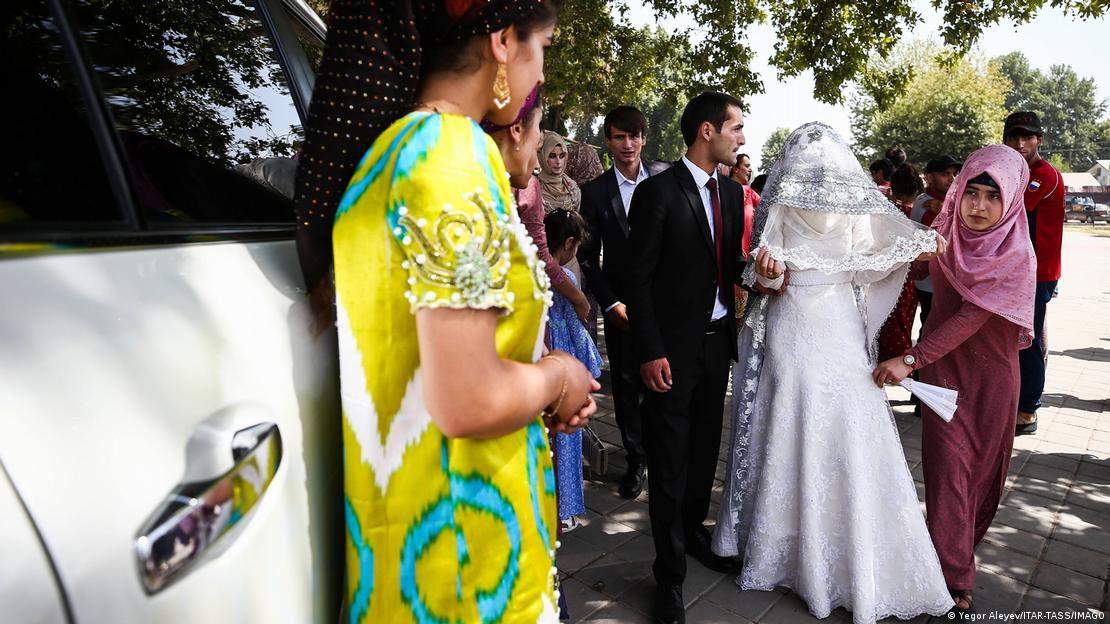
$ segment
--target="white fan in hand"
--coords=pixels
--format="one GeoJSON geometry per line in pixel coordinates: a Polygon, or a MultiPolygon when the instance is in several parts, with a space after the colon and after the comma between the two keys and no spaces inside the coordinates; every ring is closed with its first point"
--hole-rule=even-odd
{"type": "Polygon", "coordinates": [[[957,408],[958,391],[918,382],[908,377],[901,381],[900,385],[917,397],[947,422],[951,422],[957,408]]]}

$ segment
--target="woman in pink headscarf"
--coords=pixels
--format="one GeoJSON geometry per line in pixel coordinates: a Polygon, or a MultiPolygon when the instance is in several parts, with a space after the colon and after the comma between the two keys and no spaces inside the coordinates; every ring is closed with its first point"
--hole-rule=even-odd
{"type": "Polygon", "coordinates": [[[959,406],[952,421],[946,422],[923,406],[922,464],[924,468],[929,530],[957,611],[970,612],[976,572],[974,550],[993,520],[1004,486],[1013,446],[1013,423],[1020,382],[1018,350],[1031,343],[1036,261],[1029,237],[1022,193],[1029,181],[1029,169],[1020,154],[999,144],[979,149],[968,158],[932,227],[949,242],[949,251],[931,263],[930,271],[935,287],[934,307],[924,328],[922,340],[906,354],[883,362],[874,372],[876,383],[897,383],[919,368],[921,381],[959,391],[959,406]]]}

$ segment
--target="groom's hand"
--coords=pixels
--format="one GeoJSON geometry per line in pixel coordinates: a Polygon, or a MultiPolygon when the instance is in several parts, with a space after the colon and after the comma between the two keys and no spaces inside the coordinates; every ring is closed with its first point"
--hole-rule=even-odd
{"type": "Polygon", "coordinates": [[[644,385],[650,390],[657,393],[664,393],[670,390],[672,386],[672,377],[669,362],[665,357],[643,363],[640,367],[640,372],[644,385]]]}

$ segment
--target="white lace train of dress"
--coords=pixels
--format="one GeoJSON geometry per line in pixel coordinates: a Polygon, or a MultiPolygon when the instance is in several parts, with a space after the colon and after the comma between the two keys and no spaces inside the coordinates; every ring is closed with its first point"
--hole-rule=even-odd
{"type": "Polygon", "coordinates": [[[812,614],[822,619],[838,606],[851,610],[855,624],[871,623],[891,615],[905,620],[926,613],[941,616],[953,606],[924,519],[885,392],[872,383],[864,324],[856,304],[852,271],[828,275],[813,270],[793,272],[786,294],[768,302],[762,366],[753,377],[751,330],[743,332],[740,361],[733,373],[734,393],[734,431],[729,473],[719,515],[713,550],[723,555],[744,554],[744,565],[736,583],[743,589],[768,590],[787,585],[806,602],[812,614]]]}

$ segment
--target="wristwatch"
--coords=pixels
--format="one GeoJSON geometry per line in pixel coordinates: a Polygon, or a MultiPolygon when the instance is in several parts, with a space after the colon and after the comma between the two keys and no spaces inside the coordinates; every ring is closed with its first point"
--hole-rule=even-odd
{"type": "Polygon", "coordinates": [[[916,358],[911,354],[908,353],[903,356],[902,360],[904,364],[912,368],[913,368],[916,362],[916,358]]]}

